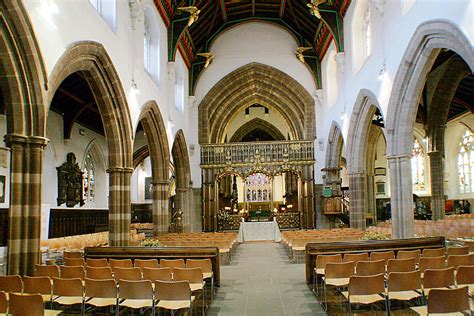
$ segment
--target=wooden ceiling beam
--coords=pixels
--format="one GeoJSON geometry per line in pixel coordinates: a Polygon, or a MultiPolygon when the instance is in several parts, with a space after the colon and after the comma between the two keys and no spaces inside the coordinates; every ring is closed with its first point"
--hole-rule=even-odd
{"type": "Polygon", "coordinates": [[[280,3],[279,15],[280,19],[283,18],[285,11],[286,4],[286,0],[281,0],[280,3]]]}
{"type": "Polygon", "coordinates": [[[221,13],[224,23],[227,22],[227,15],[225,3],[225,0],[217,0],[219,1],[219,5],[221,13]]]}
{"type": "Polygon", "coordinates": [[[70,98],[77,102],[78,103],[82,104],[80,105],[85,105],[86,103],[86,101],[85,101],[81,98],[75,94],[61,87],[57,89],[59,90],[58,91],[70,98]]]}
{"type": "Polygon", "coordinates": [[[255,0],[252,0],[252,16],[255,16],[255,0]]]}

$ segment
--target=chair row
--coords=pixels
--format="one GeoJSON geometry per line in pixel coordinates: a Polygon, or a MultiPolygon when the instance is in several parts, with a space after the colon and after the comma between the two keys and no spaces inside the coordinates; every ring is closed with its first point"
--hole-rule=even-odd
{"type": "MultiPolygon", "coordinates": [[[[384,302],[387,312],[390,310],[390,300],[405,301],[410,301],[416,299],[422,299],[426,304],[426,299],[430,296],[433,289],[458,287],[474,285],[474,266],[459,266],[456,271],[454,268],[438,269],[431,269],[425,270],[423,277],[421,271],[397,272],[390,272],[387,276],[382,272],[377,274],[371,273],[366,275],[354,273],[359,270],[360,261],[356,268],[355,262],[344,262],[342,263],[327,263],[323,280],[324,295],[323,304],[327,309],[327,287],[330,286],[341,290],[348,288],[347,292],[341,291],[348,301],[348,309],[351,310],[351,304],[355,303],[360,304],[372,304],[378,302],[384,302]]],[[[447,306],[452,302],[446,302],[447,306]]],[[[468,290],[465,291],[467,296],[468,290]]]]}
{"type": "Polygon", "coordinates": [[[30,294],[8,293],[0,291],[0,313],[5,315],[26,316],[40,316],[49,315],[47,316],[57,315],[61,312],[58,311],[48,310],[45,308],[42,296],[39,294],[30,294]]]}
{"type": "MultiPolygon", "coordinates": [[[[156,308],[172,310],[189,309],[191,314],[195,298],[193,294],[193,284],[186,280],[172,281],[159,281],[143,280],[135,281],[119,280],[118,284],[114,279],[95,280],[86,278],[85,281],[75,278],[70,279],[42,277],[23,277],[24,287],[18,289],[18,282],[22,282],[20,276],[8,276],[10,287],[0,289],[10,293],[7,297],[13,297],[19,293],[28,297],[32,294],[39,295],[42,304],[50,302],[65,307],[76,305],[81,305],[81,313],[85,312],[86,308],[105,307],[115,307],[117,315],[121,307],[137,309],[151,308],[154,314],[156,308]]],[[[201,284],[202,300],[202,307],[204,312],[205,304],[205,294],[201,284]]],[[[12,313],[11,302],[9,312],[15,315],[33,315],[30,313],[12,313]]]]}

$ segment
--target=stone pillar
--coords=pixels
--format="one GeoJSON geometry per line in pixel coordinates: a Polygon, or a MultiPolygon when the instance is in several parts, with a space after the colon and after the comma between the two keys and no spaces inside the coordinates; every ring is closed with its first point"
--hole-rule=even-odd
{"type": "Polygon", "coordinates": [[[323,201],[321,197],[323,193],[324,185],[322,184],[315,184],[315,189],[314,193],[315,197],[315,202],[316,224],[316,228],[318,229],[322,229],[333,228],[334,225],[331,225],[331,222],[327,216],[323,215],[323,201]]]}
{"type": "Polygon", "coordinates": [[[5,136],[5,141],[11,149],[11,183],[8,237],[8,274],[13,275],[33,275],[35,264],[40,263],[41,202],[41,180],[43,149],[47,143],[47,139],[40,137],[26,136],[9,134],[5,136]]]}
{"type": "Polygon", "coordinates": [[[176,203],[177,209],[182,211],[183,213],[183,230],[184,232],[188,232],[190,231],[192,214],[190,214],[190,209],[189,205],[190,203],[190,199],[189,195],[190,188],[176,188],[176,203]]]}
{"type": "Polygon", "coordinates": [[[190,205],[191,212],[189,213],[193,215],[191,218],[191,231],[194,232],[202,232],[203,228],[202,221],[201,222],[203,212],[202,211],[202,189],[200,188],[191,188],[190,195],[191,193],[192,199],[190,205]]]}
{"type": "Polygon", "coordinates": [[[203,231],[217,231],[217,220],[215,208],[215,184],[213,174],[210,170],[202,170],[202,213],[203,231]]]}
{"type": "Polygon", "coordinates": [[[129,245],[131,216],[131,197],[130,188],[131,176],[133,172],[133,168],[124,168],[116,167],[106,170],[109,174],[109,242],[109,246],[125,246],[129,245]]]}
{"type": "Polygon", "coordinates": [[[350,227],[352,228],[365,229],[366,227],[365,215],[367,196],[367,178],[365,172],[358,172],[347,175],[349,176],[349,184],[350,206],[350,227]]]}
{"type": "Polygon", "coordinates": [[[428,153],[430,164],[430,170],[431,192],[431,199],[433,219],[434,220],[444,219],[445,215],[445,206],[444,183],[444,165],[443,156],[440,151],[433,151],[428,153]]]}
{"type": "Polygon", "coordinates": [[[377,214],[376,213],[376,206],[375,185],[375,179],[374,174],[368,174],[367,177],[367,209],[366,211],[374,216],[373,221],[374,225],[375,224],[377,219],[376,218],[377,214]]]}
{"type": "Polygon", "coordinates": [[[164,233],[168,232],[168,228],[170,223],[169,212],[169,181],[159,181],[153,182],[153,225],[155,234],[164,233]]]}
{"type": "Polygon", "coordinates": [[[302,183],[302,188],[303,202],[302,206],[304,210],[305,217],[304,222],[305,222],[304,227],[307,228],[315,228],[314,197],[314,193],[313,166],[306,166],[303,168],[302,183]]]}
{"type": "Polygon", "coordinates": [[[414,224],[413,201],[411,166],[411,155],[400,155],[398,156],[387,156],[389,164],[390,172],[391,202],[392,224],[392,238],[407,238],[414,237],[414,224]]]}

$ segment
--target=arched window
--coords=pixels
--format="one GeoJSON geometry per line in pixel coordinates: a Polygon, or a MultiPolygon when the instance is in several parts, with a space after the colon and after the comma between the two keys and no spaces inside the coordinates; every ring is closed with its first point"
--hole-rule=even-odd
{"type": "Polygon", "coordinates": [[[411,163],[412,176],[413,190],[416,191],[420,191],[425,189],[425,157],[422,146],[416,138],[415,139],[413,145],[411,163]]]}
{"type": "Polygon", "coordinates": [[[88,0],[91,4],[99,14],[105,21],[114,32],[116,31],[116,0],[88,0]]]}
{"type": "Polygon", "coordinates": [[[458,155],[459,187],[460,193],[469,193],[474,192],[474,132],[467,130],[462,136],[459,148],[458,155]]]}
{"type": "Polygon", "coordinates": [[[83,184],[84,200],[86,204],[89,203],[94,203],[95,199],[95,166],[94,161],[90,153],[89,152],[86,156],[84,163],[83,171],[84,173],[83,184]]]}
{"type": "Polygon", "coordinates": [[[154,11],[150,8],[146,6],[144,10],[144,24],[143,47],[143,61],[145,70],[156,84],[159,85],[160,73],[160,38],[158,28],[158,23],[156,19],[156,15],[154,11]]]}

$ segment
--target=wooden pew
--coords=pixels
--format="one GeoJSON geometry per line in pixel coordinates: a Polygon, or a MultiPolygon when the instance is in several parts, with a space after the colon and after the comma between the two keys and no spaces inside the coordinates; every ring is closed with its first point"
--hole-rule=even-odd
{"type": "Polygon", "coordinates": [[[385,251],[394,250],[396,254],[400,250],[410,250],[430,248],[436,248],[445,247],[445,238],[441,236],[437,237],[417,238],[381,240],[357,241],[322,243],[307,243],[305,250],[305,258],[306,278],[307,284],[311,284],[313,279],[313,275],[316,262],[316,258],[318,255],[329,254],[366,252],[385,251]]]}
{"type": "Polygon", "coordinates": [[[216,247],[86,247],[84,257],[87,258],[127,259],[181,259],[211,259],[214,276],[214,286],[220,286],[220,272],[219,249],[216,247]]]}

